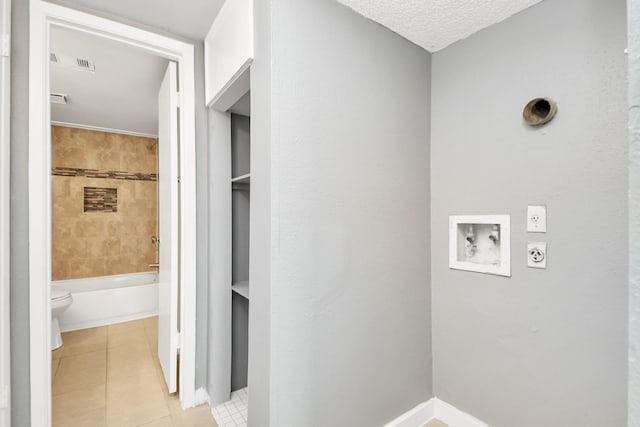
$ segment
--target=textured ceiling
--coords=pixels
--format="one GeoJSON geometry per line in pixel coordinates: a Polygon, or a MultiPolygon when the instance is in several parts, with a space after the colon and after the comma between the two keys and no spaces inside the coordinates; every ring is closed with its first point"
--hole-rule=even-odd
{"type": "Polygon", "coordinates": [[[463,39],[480,30],[503,20],[541,1],[542,0],[337,0],[362,15],[386,27],[427,50],[433,52],[440,50],[454,42],[463,39]]]}

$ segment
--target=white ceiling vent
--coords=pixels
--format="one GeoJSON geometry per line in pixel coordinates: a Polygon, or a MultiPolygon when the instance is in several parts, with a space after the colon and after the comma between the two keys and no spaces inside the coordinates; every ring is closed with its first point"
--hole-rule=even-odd
{"type": "Polygon", "coordinates": [[[62,55],[51,52],[50,55],[50,60],[52,63],[56,63],[64,67],[82,71],[95,72],[95,63],[88,59],[84,58],[80,58],[66,55],[62,55]]]}
{"type": "Polygon", "coordinates": [[[85,71],[95,72],[95,66],[94,62],[88,60],[83,58],[76,58],[76,63],[78,68],[85,71]]]}
{"type": "Polygon", "coordinates": [[[64,105],[68,104],[68,95],[59,93],[50,93],[50,101],[51,103],[60,104],[64,104],[64,105]]]}

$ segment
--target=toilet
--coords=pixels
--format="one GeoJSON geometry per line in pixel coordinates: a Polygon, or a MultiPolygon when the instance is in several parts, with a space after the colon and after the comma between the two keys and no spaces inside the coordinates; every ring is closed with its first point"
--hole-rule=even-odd
{"type": "Polygon", "coordinates": [[[52,351],[57,349],[63,345],[58,318],[72,304],[73,300],[71,293],[64,289],[57,288],[51,290],[51,314],[52,318],[51,329],[51,341],[52,351]]]}

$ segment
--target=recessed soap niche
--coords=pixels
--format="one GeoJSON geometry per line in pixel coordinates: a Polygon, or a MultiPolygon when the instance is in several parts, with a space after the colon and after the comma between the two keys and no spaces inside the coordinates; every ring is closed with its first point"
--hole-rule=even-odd
{"type": "Polygon", "coordinates": [[[511,276],[510,265],[510,215],[459,215],[449,217],[449,226],[450,248],[449,267],[453,269],[505,276],[511,276]]]}

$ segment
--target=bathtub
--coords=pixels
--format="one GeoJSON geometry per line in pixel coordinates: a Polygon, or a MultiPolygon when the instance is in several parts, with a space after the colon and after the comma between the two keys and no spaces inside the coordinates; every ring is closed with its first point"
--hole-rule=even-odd
{"type": "Polygon", "coordinates": [[[144,272],[140,273],[124,274],[80,279],[64,280],[52,282],[52,289],[63,288],[71,292],[73,299],[72,305],[59,318],[61,331],[69,331],[100,326],[138,319],[158,315],[158,277],[157,272],[144,272]]]}

